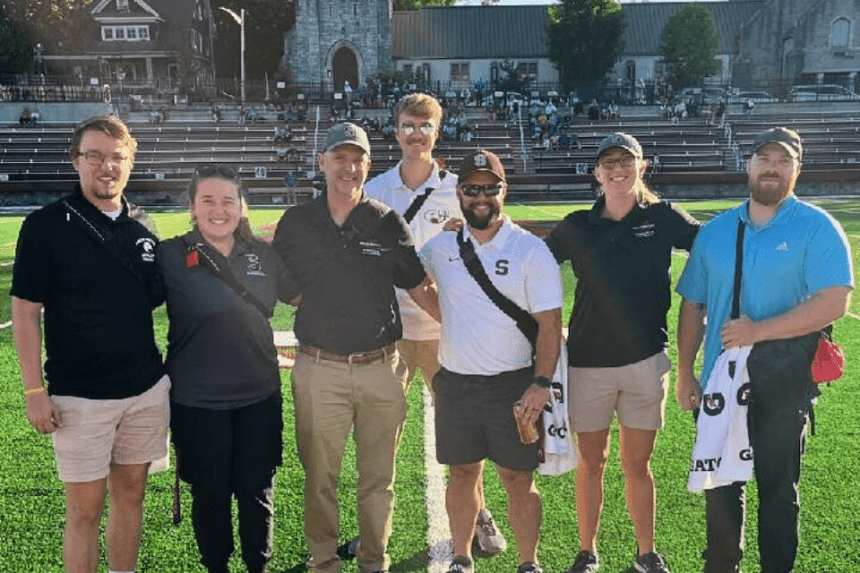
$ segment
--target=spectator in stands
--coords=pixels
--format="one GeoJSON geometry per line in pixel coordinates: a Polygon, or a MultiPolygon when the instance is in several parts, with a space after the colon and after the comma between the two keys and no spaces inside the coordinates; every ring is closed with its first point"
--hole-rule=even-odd
{"type": "Polygon", "coordinates": [[[650,459],[658,429],[663,425],[670,366],[666,348],[668,343],[666,317],[670,302],[670,265],[672,248],[690,249],[700,225],[684,211],[658,199],[642,181],[647,167],[639,142],[629,134],[615,133],[603,139],[599,144],[594,175],[601,188],[599,197],[590,211],[571,212],[550,234],[546,241],[559,264],[569,259],[578,281],[569,326],[568,340],[571,426],[576,433],[579,456],[576,484],[576,509],[580,535],[580,551],[568,573],[592,573],[598,569],[597,535],[603,503],[603,474],[609,451],[610,424],[616,411],[620,430],[620,450],[628,505],[639,549],[634,568],[641,573],[669,573],[654,545],[655,495],[650,459]]]}
{"type": "Polygon", "coordinates": [[[749,116],[753,115],[755,104],[752,99],[748,99],[745,103],[744,108],[745,115],[749,116]]]}
{"type": "Polygon", "coordinates": [[[26,107],[21,111],[18,122],[20,126],[31,126],[31,119],[32,113],[29,108],[26,107]]]}
{"type": "Polygon", "coordinates": [[[125,124],[113,115],[87,119],[75,128],[69,153],[80,180],[73,193],[29,215],[21,226],[12,278],[12,329],[22,373],[27,419],[38,432],[52,435],[59,476],[64,483],[66,507],[63,556],[66,571],[96,573],[99,560],[99,527],[107,495],[110,499],[106,538],[107,567],[114,572],[130,572],[136,568],[148,471],[167,459],[168,394],[170,387],[154,337],[152,309],[164,301],[154,264],[157,241],[151,221],[123,197],[138,145],[125,124]],[[44,387],[41,361],[43,309],[46,356],[44,387]]]}
{"type": "MultiPolygon", "coordinates": [[[[428,94],[414,94],[401,99],[394,111],[397,125],[396,139],[401,149],[402,159],[395,167],[367,183],[365,190],[368,196],[386,204],[405,217],[418,249],[441,231],[448,220],[463,217],[456,191],[457,176],[439,168],[432,155],[438,136],[442,110],[438,101],[428,94]]],[[[398,348],[408,367],[408,381],[412,380],[420,367],[428,389],[432,390],[432,380],[439,370],[438,349],[440,330],[438,322],[418,306],[404,290],[397,290],[403,326],[403,339],[398,342],[398,348]]],[[[485,505],[482,483],[478,489],[480,512],[475,528],[476,540],[483,551],[493,554],[506,550],[506,542],[485,505]]]]}
{"type": "Polygon", "coordinates": [[[203,566],[211,573],[225,573],[234,547],[231,500],[237,498],[242,556],[249,573],[263,573],[272,553],[273,515],[273,488],[276,469],[282,462],[282,401],[278,359],[269,322],[276,301],[290,302],[299,289],[273,248],[253,235],[247,217],[247,204],[237,172],[229,167],[215,164],[198,167],[188,189],[193,230],[159,245],[156,262],[164,281],[169,321],[167,367],[171,380],[171,434],[181,478],[191,485],[193,527],[203,566]]]}

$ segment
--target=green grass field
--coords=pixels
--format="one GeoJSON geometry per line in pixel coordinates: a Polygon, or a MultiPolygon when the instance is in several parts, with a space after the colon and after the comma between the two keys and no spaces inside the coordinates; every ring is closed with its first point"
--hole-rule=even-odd
{"type": "MultiPolygon", "coordinates": [[[[801,545],[795,573],[860,573],[860,427],[860,303],[855,296],[848,316],[837,323],[835,336],[848,353],[848,370],[845,378],[824,389],[816,413],[818,434],[808,440],[801,487],[801,545]]],[[[60,572],[64,498],[62,485],[57,478],[50,439],[31,429],[24,416],[24,401],[10,327],[0,328],[0,497],[0,572],[60,572]]],[[[674,573],[701,572],[701,552],[705,540],[703,496],[686,491],[687,471],[695,430],[690,414],[680,411],[671,396],[667,406],[665,429],[659,435],[652,463],[658,491],[657,546],[674,573]]],[[[411,390],[409,418],[398,456],[394,532],[390,544],[393,572],[425,571],[428,546],[424,493],[422,384],[417,379],[411,390]]],[[[191,500],[185,487],[183,493],[184,522],[176,528],[171,523],[172,471],[150,477],[139,572],[202,572],[188,516],[191,500]]],[[[302,526],[302,471],[295,452],[293,415],[288,372],[283,373],[285,404],[285,463],[277,475],[275,549],[270,572],[302,571],[307,557],[302,526]]],[[[565,572],[579,548],[574,501],[574,473],[559,477],[536,478],[545,504],[539,557],[547,573],[565,572]]],[[[599,541],[603,573],[630,573],[636,546],[623,495],[623,484],[615,437],[605,480],[605,504],[599,541]]],[[[476,571],[484,573],[514,572],[518,563],[512,534],[504,516],[505,496],[492,469],[486,477],[488,503],[512,546],[502,556],[477,559],[476,571]]],[[[356,535],[354,451],[348,449],[340,484],[342,544],[356,535]]],[[[819,201],[840,220],[849,236],[856,270],[860,255],[860,199],[819,201]]],[[[0,288],[8,293],[17,232],[22,216],[0,216],[0,288]]],[[[507,205],[506,210],[515,219],[561,219],[566,213],[589,205],[507,205]]],[[[747,554],[742,567],[746,573],[758,573],[755,523],[756,496],[752,485],[748,493],[747,554]]],[[[186,211],[153,214],[161,235],[166,238],[184,232],[190,223],[186,211]]],[[[706,201],[681,204],[703,221],[738,201],[706,201]]],[[[257,228],[277,220],[281,210],[259,209],[252,211],[252,224],[257,228]]],[[[281,329],[291,328],[293,312],[280,304],[272,325],[281,329]]],[[[156,335],[164,349],[167,323],[164,307],[156,311],[156,335]]],[[[565,267],[566,320],[571,310],[574,279],[565,267]]],[[[9,296],[0,297],[0,325],[10,321],[9,296]]],[[[673,275],[677,281],[685,260],[683,252],[673,258],[673,275]]],[[[671,341],[677,319],[678,300],[675,296],[669,319],[671,341]]],[[[353,573],[357,569],[353,561],[345,561],[344,572],[353,573]]],[[[234,558],[231,571],[243,571],[240,559],[234,558]]]]}

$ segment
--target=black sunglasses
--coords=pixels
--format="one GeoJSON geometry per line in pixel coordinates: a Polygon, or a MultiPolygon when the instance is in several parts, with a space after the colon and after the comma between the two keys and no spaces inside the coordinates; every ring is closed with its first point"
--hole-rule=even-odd
{"type": "Polygon", "coordinates": [[[199,166],[195,169],[195,176],[198,178],[203,178],[217,175],[229,180],[239,180],[239,172],[234,168],[219,164],[211,164],[199,166]]]}
{"type": "Polygon", "coordinates": [[[493,185],[464,185],[460,186],[460,189],[465,196],[472,197],[476,197],[481,193],[488,197],[492,197],[498,195],[504,188],[504,186],[501,182],[493,185]]]}

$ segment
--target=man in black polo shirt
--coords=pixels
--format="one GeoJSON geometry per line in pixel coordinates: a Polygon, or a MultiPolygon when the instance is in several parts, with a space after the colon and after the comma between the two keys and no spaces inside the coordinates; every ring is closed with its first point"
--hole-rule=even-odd
{"type": "Polygon", "coordinates": [[[405,288],[424,309],[439,320],[436,294],[417,254],[403,216],[365,195],[363,188],[370,166],[370,146],[366,133],[358,125],[343,123],[332,126],[318,161],[326,180],[326,192],[310,204],[289,208],[278,225],[273,244],[301,284],[301,298],[294,327],[300,350],[292,374],[299,456],[305,469],[305,530],[311,554],[310,568],[325,573],[339,571],[337,481],[346,440],[353,426],[357,451],[359,532],[361,540],[356,552],[361,573],[381,571],[388,569],[387,542],[390,536],[393,501],[394,458],[406,412],[405,394],[407,367],[394,346],[403,333],[394,287],[405,288]]]}
{"type": "Polygon", "coordinates": [[[63,557],[67,571],[94,573],[99,566],[98,530],[106,495],[111,497],[106,539],[107,560],[111,573],[134,572],[138,554],[146,478],[151,462],[167,457],[166,431],[169,415],[168,382],[154,337],[151,309],[163,302],[153,263],[157,238],[141,220],[142,214],[122,197],[138,146],[125,125],[114,116],[104,116],[89,119],[76,128],[69,153],[80,180],[72,194],[33,213],[23,223],[18,241],[11,292],[14,337],[23,378],[27,420],[40,432],[52,435],[60,480],[64,482],[67,502],[63,557]],[[43,384],[41,356],[43,308],[44,312],[47,390],[43,384]]]}

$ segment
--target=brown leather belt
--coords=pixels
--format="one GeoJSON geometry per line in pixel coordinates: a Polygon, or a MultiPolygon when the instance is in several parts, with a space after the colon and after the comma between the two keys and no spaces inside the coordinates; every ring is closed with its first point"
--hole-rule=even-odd
{"type": "Polygon", "coordinates": [[[393,343],[385,347],[372,351],[354,353],[346,355],[333,353],[304,344],[299,345],[299,351],[304,354],[319,360],[323,360],[349,364],[354,365],[366,365],[385,360],[396,352],[396,344],[393,343]]]}

